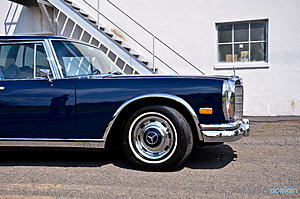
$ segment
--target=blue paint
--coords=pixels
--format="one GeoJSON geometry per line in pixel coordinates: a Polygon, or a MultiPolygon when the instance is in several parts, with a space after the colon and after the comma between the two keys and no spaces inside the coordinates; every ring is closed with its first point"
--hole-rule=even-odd
{"type": "MultiPolygon", "coordinates": [[[[33,80],[4,80],[0,78],[0,86],[5,88],[0,94],[0,137],[13,138],[102,138],[106,129],[114,114],[121,105],[127,101],[139,96],[147,94],[155,94],[159,93],[177,96],[186,101],[194,110],[197,115],[200,122],[206,124],[226,122],[222,110],[222,85],[225,78],[189,76],[117,76],[110,75],[106,76],[90,76],[88,77],[59,79],[51,81],[39,79],[33,80]],[[214,110],[212,115],[200,115],[198,111],[200,107],[210,107],[214,110]]],[[[0,36],[0,41],[24,40],[65,39],[60,37],[38,36],[0,36]]]]}
{"type": "Polygon", "coordinates": [[[224,122],[224,118],[222,110],[221,97],[222,80],[209,78],[191,77],[162,77],[122,76],[113,76],[109,77],[90,79],[85,78],[79,79],[68,79],[54,80],[51,84],[46,80],[20,80],[0,81],[0,86],[5,86],[5,91],[2,91],[0,97],[0,125],[1,129],[0,134],[1,137],[59,137],[101,138],[113,115],[121,104],[135,97],[146,94],[157,93],[171,94],[179,97],[187,101],[198,115],[200,122],[205,123],[220,123],[224,122]],[[198,114],[199,107],[213,107],[213,115],[208,116],[198,114]],[[76,105],[75,102],[75,87],[76,89],[76,105]]]}

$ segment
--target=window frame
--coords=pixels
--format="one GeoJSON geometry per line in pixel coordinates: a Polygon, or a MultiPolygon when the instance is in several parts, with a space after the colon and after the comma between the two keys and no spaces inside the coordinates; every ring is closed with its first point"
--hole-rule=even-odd
{"type": "Polygon", "coordinates": [[[215,39],[216,37],[215,56],[216,54],[215,61],[214,70],[220,70],[241,69],[257,69],[262,68],[264,69],[269,68],[270,63],[269,50],[270,52],[269,39],[270,38],[269,31],[269,26],[270,22],[269,18],[263,18],[261,19],[253,19],[234,21],[228,21],[216,22],[215,25],[215,39]],[[266,34],[266,38],[265,40],[255,41],[251,41],[251,22],[261,22],[265,22],[266,34]],[[251,61],[251,44],[255,44],[253,43],[265,43],[266,45],[266,49],[265,60],[261,61],[251,61]],[[248,57],[249,61],[244,62],[240,61],[234,61],[234,45],[238,45],[236,44],[247,44],[249,45],[248,49],[249,53],[248,57]],[[240,24],[243,23],[247,23],[248,25],[248,29],[249,33],[248,37],[248,41],[238,42],[240,41],[234,41],[234,32],[235,34],[234,25],[236,24],[240,24]],[[219,43],[218,38],[219,29],[219,25],[224,25],[226,24],[230,25],[232,26],[231,31],[232,31],[231,35],[232,37],[231,42],[229,42],[219,43]],[[232,62],[219,62],[219,45],[231,45],[232,62]]]}
{"type": "MultiPolygon", "coordinates": [[[[53,70],[54,72],[54,67],[52,62],[49,60],[49,56],[52,56],[48,53],[50,52],[47,50],[45,41],[10,41],[8,42],[0,42],[0,45],[21,45],[32,44],[34,45],[33,66],[33,78],[23,79],[4,79],[0,80],[1,81],[8,81],[25,80],[47,80],[47,78],[40,77],[36,77],[36,66],[37,68],[36,61],[36,53],[37,45],[42,45],[44,49],[47,59],[47,61],[49,65],[50,68],[49,68],[53,75],[54,75],[53,70]]],[[[24,57],[25,55],[25,51],[23,55],[24,57]]],[[[23,60],[24,62],[24,58],[23,56],[23,60]]],[[[53,77],[54,79],[54,76],[53,77]]]]}

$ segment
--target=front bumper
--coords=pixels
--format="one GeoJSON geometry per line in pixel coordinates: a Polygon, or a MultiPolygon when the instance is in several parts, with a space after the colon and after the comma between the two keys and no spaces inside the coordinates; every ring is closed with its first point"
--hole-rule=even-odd
{"type": "Polygon", "coordinates": [[[232,123],[220,124],[201,124],[202,133],[204,142],[230,142],[235,141],[240,139],[244,136],[249,136],[250,134],[250,129],[249,120],[247,119],[241,119],[243,120],[239,120],[232,123]]]}

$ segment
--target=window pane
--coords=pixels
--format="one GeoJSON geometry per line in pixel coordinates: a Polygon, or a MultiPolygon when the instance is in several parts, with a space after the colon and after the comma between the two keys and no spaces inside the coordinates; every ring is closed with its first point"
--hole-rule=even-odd
{"type": "Polygon", "coordinates": [[[230,24],[224,24],[222,25],[218,25],[218,42],[221,43],[231,42],[232,40],[232,25],[230,24]]]}
{"type": "MultiPolygon", "coordinates": [[[[33,45],[28,45],[20,46],[18,55],[17,60],[17,62],[20,58],[21,55],[22,57],[21,59],[22,61],[24,57],[24,60],[22,64],[20,64],[19,73],[17,77],[19,79],[31,79],[33,78],[34,58],[34,45],[32,44],[33,45]],[[22,49],[24,48],[25,50],[23,51],[22,49]]],[[[19,66],[18,63],[17,65],[19,66]]]]}
{"type": "Polygon", "coordinates": [[[28,79],[33,78],[33,44],[24,44],[20,45],[16,44],[13,44],[9,45],[2,45],[1,47],[0,58],[1,67],[0,65],[0,78],[3,79],[28,79]]]}
{"type": "Polygon", "coordinates": [[[49,62],[48,62],[46,53],[45,52],[44,48],[42,44],[37,44],[36,55],[36,77],[41,77],[40,70],[42,69],[46,69],[50,70],[49,62]]]}
{"type": "Polygon", "coordinates": [[[235,61],[242,62],[248,62],[249,60],[249,44],[235,44],[234,47],[234,53],[236,57],[237,55],[237,60],[235,61]]]}
{"type": "Polygon", "coordinates": [[[260,43],[255,43],[251,44],[251,61],[267,61],[266,56],[266,43],[264,42],[260,43]]]}
{"type": "Polygon", "coordinates": [[[218,61],[221,62],[232,62],[232,45],[219,45],[219,54],[218,61]]]}
{"type": "Polygon", "coordinates": [[[241,23],[237,24],[234,24],[234,41],[237,42],[241,42],[248,41],[249,39],[249,23],[241,23]]]}
{"type": "Polygon", "coordinates": [[[250,36],[251,41],[265,41],[266,39],[266,22],[262,21],[258,22],[251,22],[250,26],[251,38],[250,36]]]}

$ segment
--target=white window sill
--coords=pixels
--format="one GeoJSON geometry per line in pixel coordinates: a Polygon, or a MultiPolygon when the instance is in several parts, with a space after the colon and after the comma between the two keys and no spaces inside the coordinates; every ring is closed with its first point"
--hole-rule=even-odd
{"type": "Polygon", "coordinates": [[[244,63],[236,62],[231,62],[229,63],[216,63],[214,66],[214,70],[231,70],[236,69],[234,70],[251,69],[265,69],[269,68],[270,64],[269,62],[248,62],[244,63]]]}

